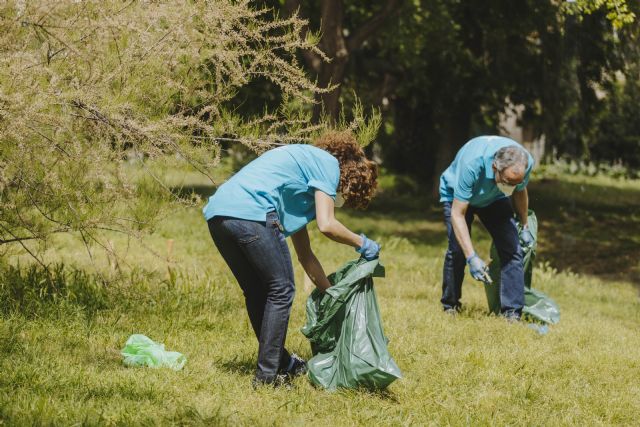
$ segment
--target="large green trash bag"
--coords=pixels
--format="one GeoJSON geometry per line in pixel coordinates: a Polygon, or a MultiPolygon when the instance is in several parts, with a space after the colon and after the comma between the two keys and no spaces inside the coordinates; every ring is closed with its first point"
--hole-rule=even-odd
{"type": "MultiPolygon", "coordinates": [[[[525,305],[523,309],[523,314],[533,320],[545,323],[554,324],[558,323],[560,319],[560,311],[558,305],[548,296],[542,292],[531,288],[533,266],[536,254],[537,246],[538,223],[534,211],[528,210],[528,226],[534,238],[534,243],[532,247],[525,252],[523,262],[524,266],[525,286],[525,305]]],[[[488,302],[490,312],[497,314],[500,313],[501,304],[500,299],[500,261],[496,246],[492,243],[490,254],[492,260],[489,267],[489,273],[493,283],[485,284],[485,290],[488,302]]],[[[522,227],[518,221],[517,226],[519,232],[522,227]]]]}
{"type": "Polygon", "coordinates": [[[126,366],[134,367],[143,366],[155,368],[166,367],[176,370],[182,369],[186,363],[186,357],[182,354],[178,352],[166,351],[163,344],[157,343],[144,335],[139,334],[135,334],[130,336],[121,352],[126,366]]]}
{"type": "Polygon", "coordinates": [[[373,277],[384,277],[384,268],[377,260],[367,261],[361,258],[347,263],[328,277],[333,286],[323,293],[315,289],[307,300],[307,321],[301,332],[310,340],[313,356],[308,362],[308,375],[313,384],[329,390],[364,387],[370,389],[383,389],[401,376],[400,370],[390,355],[387,348],[388,341],[383,332],[382,322],[373,285],[373,277]]]}

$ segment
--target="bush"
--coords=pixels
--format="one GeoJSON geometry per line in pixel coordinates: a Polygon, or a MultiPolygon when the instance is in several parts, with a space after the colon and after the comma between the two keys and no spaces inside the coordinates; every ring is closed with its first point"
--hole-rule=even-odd
{"type": "Polygon", "coordinates": [[[72,305],[89,315],[93,315],[98,310],[108,308],[108,295],[105,287],[92,276],[80,270],[66,268],[62,263],[49,268],[33,264],[26,268],[18,266],[6,266],[0,270],[0,311],[5,317],[17,312],[26,317],[32,317],[48,313],[51,309],[61,305],[72,305]]]}
{"type": "Polygon", "coordinates": [[[255,79],[265,79],[276,85],[281,93],[301,102],[313,103],[313,94],[321,91],[298,64],[295,55],[301,49],[316,50],[313,37],[301,37],[304,21],[295,16],[287,19],[275,18],[269,9],[256,9],[246,1],[215,0],[206,2],[170,1],[124,3],[115,0],[63,1],[6,1],[0,4],[0,170],[0,249],[7,243],[20,244],[34,255],[38,250],[31,243],[45,241],[53,233],[74,232],[87,244],[105,245],[101,233],[114,231],[135,236],[151,228],[162,207],[169,208],[168,203],[149,203],[149,198],[168,189],[163,178],[145,165],[145,160],[170,154],[206,176],[219,162],[219,136],[233,136],[256,152],[269,146],[268,140],[257,143],[256,135],[285,130],[290,122],[297,130],[310,124],[294,115],[284,117],[285,110],[265,111],[262,117],[240,118],[227,106],[239,89],[255,79]],[[160,190],[150,194],[127,168],[127,158],[137,159],[139,168],[160,190]]]}

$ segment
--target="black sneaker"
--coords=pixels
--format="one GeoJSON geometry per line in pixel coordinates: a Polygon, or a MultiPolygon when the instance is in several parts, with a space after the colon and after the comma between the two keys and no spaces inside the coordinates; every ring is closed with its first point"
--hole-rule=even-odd
{"type": "Polygon", "coordinates": [[[289,389],[291,388],[291,383],[289,375],[283,374],[278,374],[271,379],[264,379],[256,377],[253,378],[251,384],[254,390],[258,389],[258,388],[267,386],[275,388],[283,387],[289,389]]]}
{"type": "Polygon", "coordinates": [[[521,321],[521,317],[518,313],[514,312],[506,312],[501,314],[502,317],[509,323],[518,323],[521,321]]]}
{"type": "Polygon", "coordinates": [[[292,352],[291,356],[291,360],[289,368],[284,373],[292,378],[306,374],[308,369],[306,361],[299,356],[292,352]]]}
{"type": "Polygon", "coordinates": [[[461,305],[457,305],[457,306],[446,308],[444,309],[444,313],[450,316],[454,317],[458,315],[462,310],[462,306],[461,305]]]}

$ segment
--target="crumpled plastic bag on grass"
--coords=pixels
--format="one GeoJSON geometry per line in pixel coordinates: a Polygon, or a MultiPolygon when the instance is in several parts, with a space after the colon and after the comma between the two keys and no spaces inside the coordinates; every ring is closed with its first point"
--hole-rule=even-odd
{"type": "Polygon", "coordinates": [[[308,362],[308,375],[313,384],[328,389],[365,387],[371,389],[383,389],[401,376],[400,370],[390,355],[387,348],[388,341],[384,334],[372,277],[384,277],[384,268],[377,260],[367,261],[361,258],[347,263],[328,277],[333,286],[323,293],[316,289],[312,292],[307,301],[307,321],[301,332],[310,340],[313,356],[308,362]]]}
{"type": "Polygon", "coordinates": [[[154,341],[142,334],[135,334],[130,336],[121,352],[124,359],[123,361],[126,366],[133,367],[143,366],[155,368],[166,367],[177,371],[183,368],[187,361],[185,356],[179,352],[167,351],[165,349],[164,344],[154,342],[154,341]]]}
{"type": "MultiPolygon", "coordinates": [[[[536,321],[554,325],[560,321],[560,309],[556,302],[544,293],[532,288],[531,288],[533,265],[536,256],[538,224],[534,211],[528,210],[528,227],[534,238],[534,244],[529,250],[525,252],[523,262],[525,282],[525,305],[523,309],[523,315],[536,321]]],[[[492,243],[490,255],[492,260],[489,267],[489,273],[493,283],[485,284],[485,291],[487,298],[490,312],[497,314],[500,313],[501,304],[500,301],[500,261],[496,246],[492,243]]],[[[521,226],[518,222],[518,231],[521,231],[521,226]]]]}

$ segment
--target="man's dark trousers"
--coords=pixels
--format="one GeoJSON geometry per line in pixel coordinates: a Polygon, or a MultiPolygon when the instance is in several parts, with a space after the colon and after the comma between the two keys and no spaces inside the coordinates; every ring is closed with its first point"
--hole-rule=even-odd
{"type": "MultiPolygon", "coordinates": [[[[524,289],[523,252],[519,242],[519,237],[514,217],[514,213],[509,198],[503,198],[485,207],[474,207],[469,204],[465,218],[470,233],[475,214],[477,215],[491,236],[496,246],[501,262],[501,287],[500,291],[501,305],[501,312],[507,316],[520,316],[524,303],[524,289]]],[[[451,222],[451,212],[452,202],[444,202],[444,215],[448,238],[448,246],[445,256],[443,275],[443,292],[441,302],[445,309],[460,309],[461,290],[466,264],[466,258],[455,236],[451,222]]]]}

